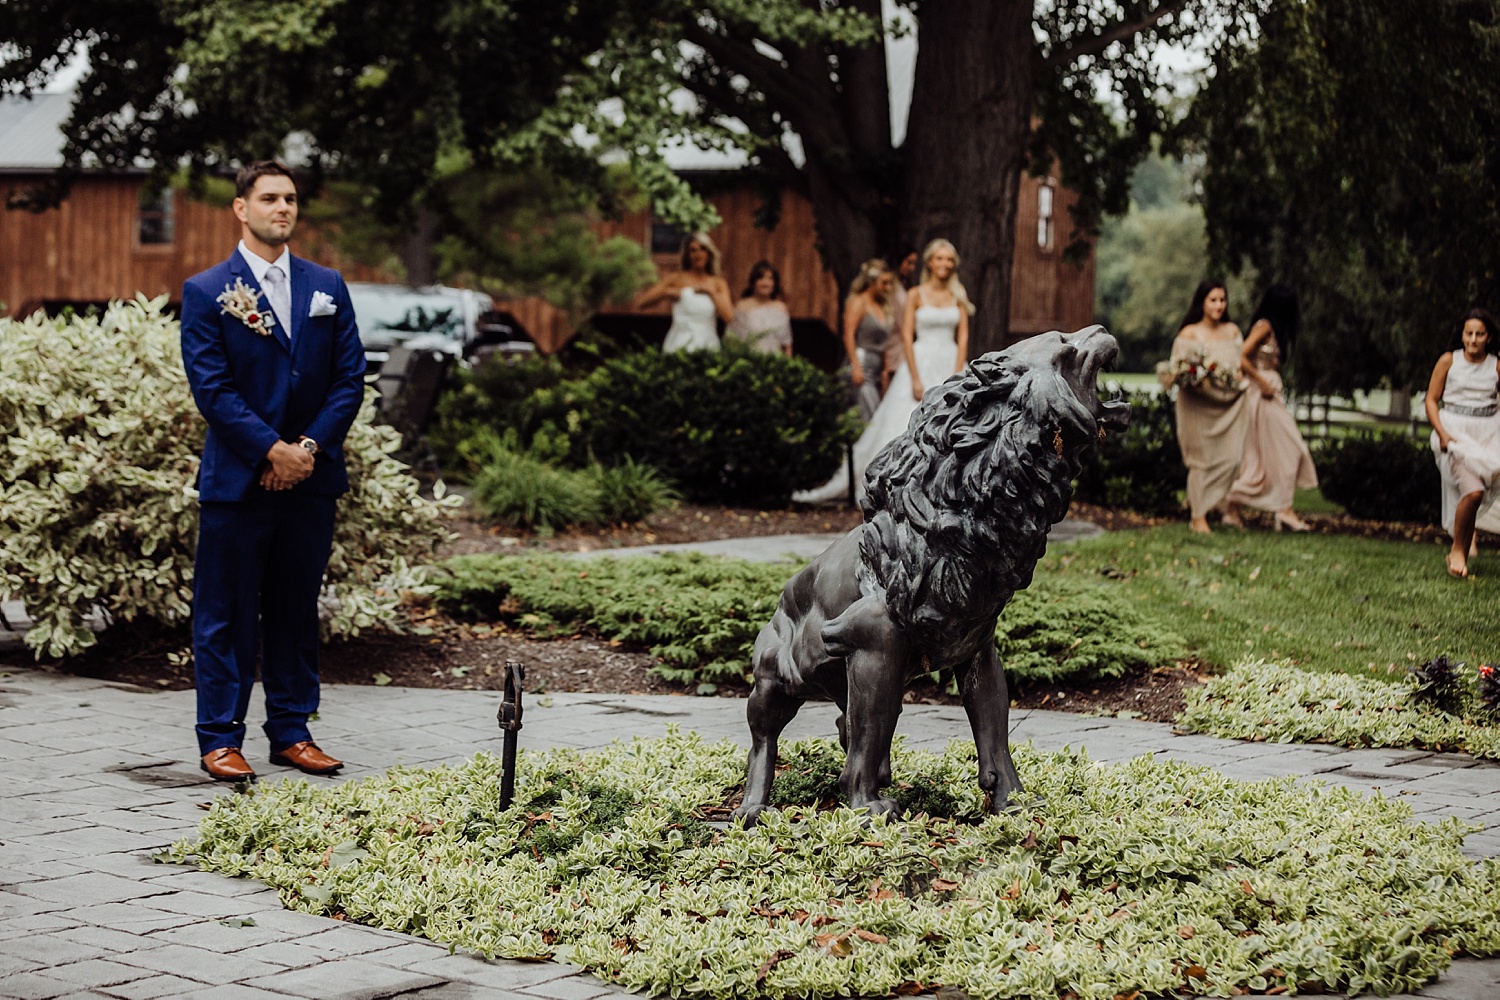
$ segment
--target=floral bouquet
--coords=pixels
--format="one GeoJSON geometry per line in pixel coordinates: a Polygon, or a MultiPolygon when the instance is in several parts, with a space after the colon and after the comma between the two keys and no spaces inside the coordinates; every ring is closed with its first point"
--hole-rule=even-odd
{"type": "Polygon", "coordinates": [[[1158,380],[1165,390],[1174,386],[1194,390],[1219,398],[1231,399],[1243,390],[1244,383],[1237,368],[1226,367],[1200,353],[1161,362],[1156,367],[1158,380]]]}

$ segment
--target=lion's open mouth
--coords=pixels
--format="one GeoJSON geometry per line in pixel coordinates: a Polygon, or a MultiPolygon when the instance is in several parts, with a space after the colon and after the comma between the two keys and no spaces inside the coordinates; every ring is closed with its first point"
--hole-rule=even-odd
{"type": "Polygon", "coordinates": [[[1079,383],[1076,387],[1080,401],[1090,406],[1101,430],[1123,430],[1129,424],[1130,404],[1122,398],[1101,399],[1099,393],[1099,376],[1105,372],[1112,371],[1118,354],[1118,343],[1103,327],[1095,326],[1078,334],[1079,339],[1075,344],[1080,356],[1079,383]]]}

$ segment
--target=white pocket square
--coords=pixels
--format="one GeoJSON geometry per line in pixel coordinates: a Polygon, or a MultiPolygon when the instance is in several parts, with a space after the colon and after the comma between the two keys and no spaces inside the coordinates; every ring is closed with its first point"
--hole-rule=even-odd
{"type": "Polygon", "coordinates": [[[336,314],[337,306],[331,295],[321,291],[313,291],[309,313],[309,317],[329,316],[336,314]]]}

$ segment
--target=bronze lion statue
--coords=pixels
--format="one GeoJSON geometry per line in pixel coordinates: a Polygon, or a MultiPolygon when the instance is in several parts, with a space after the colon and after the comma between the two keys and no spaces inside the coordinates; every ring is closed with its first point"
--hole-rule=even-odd
{"type": "Polygon", "coordinates": [[[996,813],[1022,789],[1008,745],[1009,693],[994,641],[997,618],[1015,591],[1029,585],[1051,527],[1066,514],[1083,453],[1109,430],[1128,425],[1129,403],[1099,399],[1096,376],[1114,363],[1118,344],[1102,326],[1071,334],[1046,333],[976,359],[940,386],[928,391],[905,431],[876,457],[865,474],[864,522],[824,551],[785,585],[773,617],[758,636],[753,655],[754,685],[747,711],[752,737],[746,787],[738,814],[752,824],[769,802],[780,734],[808,698],[828,697],[842,710],[837,729],[848,758],[839,783],[850,807],[884,815],[896,805],[879,794],[891,781],[890,750],[906,684],[920,672],[954,669],[977,747],[980,785],[996,813]]]}

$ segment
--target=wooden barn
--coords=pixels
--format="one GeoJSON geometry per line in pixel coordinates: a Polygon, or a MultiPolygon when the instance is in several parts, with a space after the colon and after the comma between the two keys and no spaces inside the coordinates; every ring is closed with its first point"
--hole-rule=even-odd
{"type": "MultiPolygon", "coordinates": [[[[97,174],[80,177],[60,208],[39,212],[17,209],[0,212],[0,302],[10,315],[95,304],[144,294],[178,297],[184,279],[224,259],[238,240],[238,225],[227,208],[195,201],[179,190],[148,195],[142,173],[97,174]]],[[[724,222],[710,234],[722,250],[726,277],[737,295],[753,262],[766,258],[779,268],[794,321],[798,351],[818,360],[837,359],[838,284],[818,259],[813,212],[809,201],[788,191],[783,198],[779,225],[769,232],[753,225],[760,192],[720,177],[709,196],[724,222]]],[[[1024,177],[1019,198],[1011,328],[1016,337],[1051,329],[1077,329],[1093,320],[1095,274],[1092,253],[1079,267],[1062,259],[1067,234],[1061,223],[1074,196],[1051,178],[1024,177]]],[[[70,112],[71,94],[40,95],[30,100],[0,97],[0,194],[10,199],[62,166],[60,127],[70,112]]],[[[564,315],[541,299],[499,302],[544,353],[557,351],[575,332],[564,315]]],[[[624,235],[649,247],[659,267],[675,268],[680,235],[642,211],[598,224],[602,236],[624,235]]],[[[350,280],[390,281],[390,276],[340,258],[316,224],[304,217],[293,249],[299,254],[341,269],[350,280]]],[[[659,326],[664,334],[668,309],[664,305],[641,315],[626,304],[604,308],[595,318],[599,325],[659,326]]]]}

